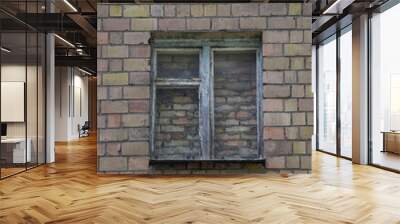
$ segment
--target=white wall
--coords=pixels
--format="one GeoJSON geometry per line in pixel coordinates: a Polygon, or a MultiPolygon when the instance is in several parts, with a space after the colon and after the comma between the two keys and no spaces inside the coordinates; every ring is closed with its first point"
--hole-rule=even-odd
{"type": "MultiPolygon", "coordinates": [[[[26,83],[26,71],[29,74],[36,73],[36,67],[32,66],[27,66],[19,64],[3,64],[1,67],[1,82],[22,82],[26,83]]],[[[25,137],[25,130],[26,122],[7,122],[7,137],[25,137]]],[[[36,89],[28,88],[27,98],[27,104],[31,103],[36,96],[36,89]],[[28,91],[33,89],[33,92],[28,91]]],[[[28,122],[36,121],[36,114],[28,113],[28,122]]],[[[28,127],[33,127],[33,124],[29,124],[28,127]]],[[[1,108],[1,110],[7,110],[7,108],[1,108]]],[[[36,81],[33,85],[36,85],[36,81]]],[[[32,84],[32,83],[31,82],[28,84],[32,84]]],[[[36,107],[36,104],[33,106],[36,107]]],[[[29,132],[28,135],[29,138],[29,132]]]]}
{"type": "Polygon", "coordinates": [[[80,71],[75,68],[69,67],[56,67],[55,100],[55,124],[56,128],[55,139],[57,141],[70,141],[79,138],[78,125],[83,125],[88,119],[88,78],[84,76],[80,71]]]}

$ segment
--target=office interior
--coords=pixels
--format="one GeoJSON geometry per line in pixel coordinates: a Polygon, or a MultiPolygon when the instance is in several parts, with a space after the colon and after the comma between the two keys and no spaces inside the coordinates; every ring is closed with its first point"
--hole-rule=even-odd
{"type": "Polygon", "coordinates": [[[335,26],[339,27],[328,35],[322,33],[314,41],[313,56],[316,94],[315,113],[316,126],[315,131],[315,148],[320,151],[354,161],[353,156],[359,157],[359,152],[354,152],[352,145],[354,141],[352,134],[354,130],[352,123],[358,114],[353,111],[354,104],[352,100],[360,89],[353,89],[353,81],[359,82],[353,73],[358,69],[353,67],[354,57],[359,56],[352,51],[361,49],[365,53],[367,72],[366,81],[360,86],[366,90],[363,94],[365,99],[365,120],[363,120],[366,137],[365,142],[367,154],[365,163],[396,172],[400,172],[400,102],[398,97],[400,93],[400,66],[398,59],[400,31],[394,28],[400,19],[400,4],[389,1],[373,10],[369,10],[368,15],[365,19],[365,45],[353,46],[359,37],[359,30],[354,31],[352,20],[345,16],[340,19],[335,26]],[[357,36],[353,37],[355,31],[357,36]]]}
{"type": "MultiPolygon", "coordinates": [[[[0,79],[1,112],[0,179],[6,178],[46,163],[55,162],[54,144],[65,144],[95,133],[96,127],[96,82],[96,67],[95,39],[88,43],[87,38],[79,25],[71,24],[71,19],[65,18],[58,18],[49,24],[45,16],[50,12],[73,12],[77,9],[58,1],[34,0],[5,0],[0,2],[0,43],[1,49],[0,64],[1,68],[0,79]],[[49,33],[53,34],[50,38],[49,33]]],[[[95,12],[95,4],[89,5],[85,2],[78,5],[83,13],[89,11],[95,12]]],[[[88,18],[92,17],[96,15],[88,13],[88,18]]]]}
{"type": "MultiPolygon", "coordinates": [[[[55,162],[54,154],[48,153],[48,148],[54,148],[54,142],[62,143],[79,139],[83,125],[91,132],[95,133],[97,122],[96,106],[96,45],[92,39],[96,34],[77,26],[67,32],[64,28],[57,27],[33,26],[35,21],[26,22],[33,18],[37,20],[35,24],[42,24],[39,16],[28,18],[28,13],[41,14],[48,12],[76,12],[74,8],[56,1],[34,0],[3,0],[1,4],[0,18],[1,72],[1,127],[2,143],[0,147],[0,176],[3,178],[27,170],[47,162],[55,162]],[[54,96],[54,105],[47,102],[54,96]],[[47,33],[54,33],[53,39],[48,37],[47,33]],[[53,79],[54,86],[49,85],[49,79],[53,79]],[[53,115],[53,125],[50,121],[53,115]],[[50,60],[53,55],[55,60],[50,60]]],[[[400,173],[400,104],[397,98],[400,91],[400,69],[397,54],[400,47],[397,42],[400,38],[400,30],[393,28],[400,19],[400,5],[394,0],[383,2],[362,12],[369,11],[366,20],[368,42],[363,49],[368,54],[368,82],[364,84],[367,116],[363,121],[367,136],[364,140],[367,152],[366,159],[362,164],[369,164],[400,173]]],[[[351,160],[356,161],[353,143],[354,121],[353,101],[354,95],[354,60],[353,45],[355,40],[353,20],[350,13],[342,13],[337,18],[337,23],[319,27],[313,36],[315,107],[315,126],[314,149],[351,160]]],[[[96,5],[78,1],[76,5],[80,6],[80,11],[89,24],[96,24],[96,5]]]]}

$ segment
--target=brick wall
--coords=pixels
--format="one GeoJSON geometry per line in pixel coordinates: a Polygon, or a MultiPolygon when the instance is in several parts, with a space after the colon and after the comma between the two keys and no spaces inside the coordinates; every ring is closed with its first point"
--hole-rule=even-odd
{"type": "Polygon", "coordinates": [[[214,149],[216,159],[242,159],[240,158],[254,159],[258,158],[257,139],[257,117],[256,96],[257,92],[256,73],[256,55],[254,52],[250,53],[240,52],[226,52],[222,53],[217,53],[214,57],[214,82],[215,132],[214,149]]]}
{"type": "MultiPolygon", "coordinates": [[[[311,4],[287,3],[202,4],[125,4],[98,4],[98,154],[98,172],[107,173],[172,173],[184,170],[193,170],[189,173],[208,173],[223,172],[227,165],[220,165],[205,163],[192,163],[181,165],[168,165],[170,171],[164,171],[149,165],[149,127],[150,71],[151,48],[149,40],[153,31],[181,32],[186,31],[212,32],[231,31],[260,31],[263,35],[263,72],[264,94],[263,104],[264,118],[264,150],[267,170],[298,172],[311,170],[311,137],[313,129],[313,100],[311,90],[311,4]]],[[[235,166],[234,173],[253,169],[253,165],[231,164],[230,168],[235,166]]]]}
{"type": "Polygon", "coordinates": [[[159,89],[157,92],[156,114],[155,137],[155,146],[157,159],[162,159],[164,158],[181,160],[188,159],[198,158],[200,150],[199,123],[199,104],[198,91],[195,89],[159,89]]]}

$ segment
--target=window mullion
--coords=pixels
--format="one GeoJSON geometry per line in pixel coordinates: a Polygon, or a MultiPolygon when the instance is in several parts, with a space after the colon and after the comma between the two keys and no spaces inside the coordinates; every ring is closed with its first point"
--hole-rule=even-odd
{"type": "Polygon", "coordinates": [[[206,45],[202,47],[200,55],[200,77],[201,83],[200,81],[199,96],[199,126],[201,146],[201,155],[202,159],[211,159],[210,150],[210,128],[211,130],[210,123],[210,54],[210,46],[206,45]]]}

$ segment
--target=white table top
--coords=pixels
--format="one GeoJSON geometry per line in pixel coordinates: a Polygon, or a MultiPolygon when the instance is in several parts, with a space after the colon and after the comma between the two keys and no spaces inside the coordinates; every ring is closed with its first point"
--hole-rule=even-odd
{"type": "MultiPolygon", "coordinates": [[[[25,138],[4,138],[6,139],[1,139],[1,143],[6,143],[4,144],[8,143],[12,144],[24,142],[25,140],[25,138]]],[[[29,142],[29,139],[28,140],[29,142]]]]}

